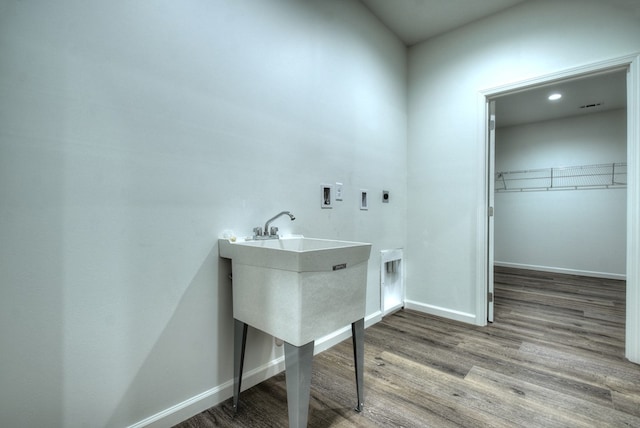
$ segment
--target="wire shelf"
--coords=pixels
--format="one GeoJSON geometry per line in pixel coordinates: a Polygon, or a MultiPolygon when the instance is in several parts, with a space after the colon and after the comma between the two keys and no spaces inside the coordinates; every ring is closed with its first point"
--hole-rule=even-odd
{"type": "Polygon", "coordinates": [[[616,188],[627,187],[627,163],[610,163],[608,164],[584,165],[567,167],[499,172],[495,174],[495,192],[569,190],[596,188],[616,188]]]}

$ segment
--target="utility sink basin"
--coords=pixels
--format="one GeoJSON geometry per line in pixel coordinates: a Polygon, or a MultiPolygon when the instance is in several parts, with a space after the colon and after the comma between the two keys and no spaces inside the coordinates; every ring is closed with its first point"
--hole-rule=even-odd
{"type": "Polygon", "coordinates": [[[367,243],[297,237],[263,240],[240,240],[235,242],[225,239],[219,239],[219,253],[221,257],[231,259],[233,280],[233,313],[235,319],[259,329],[298,347],[318,339],[363,318],[365,314],[367,271],[367,264],[372,246],[367,243]]]}

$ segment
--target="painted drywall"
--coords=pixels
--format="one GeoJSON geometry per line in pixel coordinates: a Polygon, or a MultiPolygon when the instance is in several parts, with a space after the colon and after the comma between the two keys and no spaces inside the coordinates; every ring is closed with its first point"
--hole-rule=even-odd
{"type": "MultiPolygon", "coordinates": [[[[403,247],[406,233],[406,48],[357,1],[235,0],[160,2],[8,1],[0,3],[0,271],[3,275],[0,290],[0,426],[127,426],[157,415],[170,415],[179,404],[191,399],[193,412],[230,391],[232,376],[232,321],[229,264],[218,257],[217,239],[226,228],[243,236],[281,210],[291,210],[298,219],[275,221],[282,233],[373,242],[367,292],[367,316],[379,311],[379,255],[381,249],[403,247]],[[344,200],[325,210],[320,208],[320,183],[344,182],[344,200]],[[360,211],[358,189],[367,188],[371,196],[369,211],[360,211]],[[391,190],[391,203],[382,205],[381,190],[391,190]]],[[[250,331],[246,372],[267,365],[283,355],[269,337],[250,331]]]]}
{"type": "MultiPolygon", "coordinates": [[[[624,278],[626,271],[626,188],[520,192],[499,192],[495,194],[495,264],[616,278],[624,278]]],[[[626,108],[601,113],[496,129],[495,171],[511,171],[626,162],[626,108]]]]}
{"type": "Polygon", "coordinates": [[[409,52],[408,200],[408,233],[406,254],[407,290],[408,304],[418,309],[478,324],[487,322],[478,315],[478,283],[484,281],[480,242],[483,234],[485,206],[485,191],[481,178],[485,167],[484,144],[478,137],[483,111],[479,110],[478,96],[484,90],[640,51],[640,18],[605,2],[585,1],[545,1],[525,2],[504,12],[412,47],[409,52]]]}

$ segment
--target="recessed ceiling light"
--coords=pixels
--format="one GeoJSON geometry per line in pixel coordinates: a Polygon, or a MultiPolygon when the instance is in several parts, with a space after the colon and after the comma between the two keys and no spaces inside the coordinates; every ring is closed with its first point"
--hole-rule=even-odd
{"type": "Polygon", "coordinates": [[[561,97],[562,99],[562,94],[558,93],[554,93],[550,95],[549,95],[548,99],[552,101],[559,100],[561,97]]]}

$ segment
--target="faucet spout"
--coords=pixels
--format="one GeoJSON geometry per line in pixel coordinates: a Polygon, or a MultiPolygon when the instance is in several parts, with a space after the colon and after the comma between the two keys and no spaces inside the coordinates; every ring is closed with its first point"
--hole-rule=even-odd
{"type": "Polygon", "coordinates": [[[295,216],[289,211],[283,211],[266,221],[265,225],[263,230],[265,235],[271,235],[269,231],[269,224],[281,216],[286,215],[288,215],[291,220],[291,221],[295,220],[295,216]]]}

